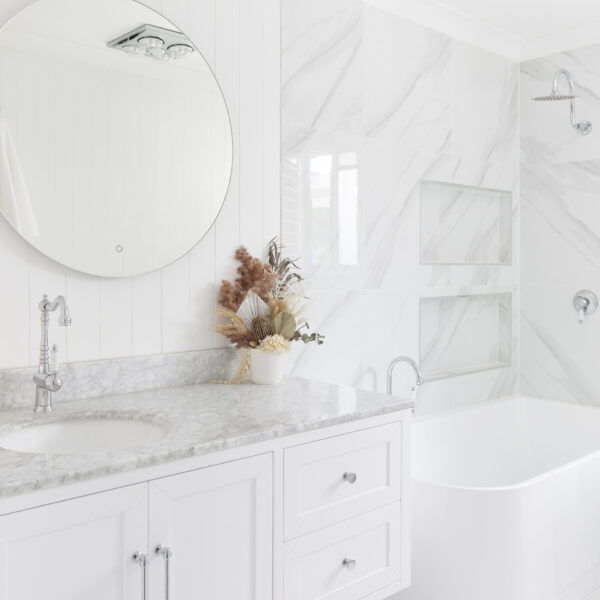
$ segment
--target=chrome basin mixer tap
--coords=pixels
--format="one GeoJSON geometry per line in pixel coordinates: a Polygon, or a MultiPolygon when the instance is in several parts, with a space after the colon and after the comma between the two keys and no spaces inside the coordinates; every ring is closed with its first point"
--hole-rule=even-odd
{"type": "Polygon", "coordinates": [[[57,296],[55,300],[50,302],[45,294],[38,306],[40,310],[41,335],[39,370],[32,378],[36,386],[36,394],[34,412],[43,413],[51,412],[53,408],[52,401],[52,394],[61,389],[62,385],[58,371],[58,348],[54,344],[50,352],[48,334],[50,317],[49,313],[59,308],[60,314],[58,322],[60,326],[71,326],[71,320],[68,307],[63,296],[57,296]]]}

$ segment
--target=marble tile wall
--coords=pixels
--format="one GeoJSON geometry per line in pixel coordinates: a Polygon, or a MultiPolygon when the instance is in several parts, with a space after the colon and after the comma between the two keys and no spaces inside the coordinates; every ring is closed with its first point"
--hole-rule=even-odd
{"type": "MultiPolygon", "coordinates": [[[[588,404],[600,404],[600,380],[597,375],[600,349],[600,312],[579,325],[573,303],[574,293],[586,288],[600,293],[600,122],[597,118],[600,107],[600,43],[523,63],[521,67],[521,254],[521,361],[520,384],[522,393],[588,404]],[[570,127],[568,102],[532,102],[531,97],[549,93],[554,73],[559,67],[570,70],[576,85],[577,101],[577,119],[592,120],[594,128],[588,136],[582,136],[570,127]]],[[[561,79],[561,90],[566,89],[561,79]]]]}
{"type": "MultiPolygon", "coordinates": [[[[491,346],[508,334],[508,366],[435,381],[422,388],[419,410],[428,411],[481,401],[517,391],[517,340],[518,268],[517,240],[518,218],[518,64],[416,24],[358,0],[282,0],[282,235],[290,253],[302,256],[306,270],[311,275],[312,325],[328,336],[325,346],[299,348],[292,358],[293,373],[384,392],[386,366],[395,355],[404,354],[420,357],[420,298],[477,294],[505,294],[510,299],[511,327],[502,329],[497,322],[485,322],[491,346]],[[422,264],[420,254],[420,184],[423,179],[511,192],[510,221],[512,233],[507,264],[422,264]]],[[[410,374],[399,369],[394,388],[400,395],[409,389],[410,374]]],[[[477,238],[490,222],[473,220],[472,234],[477,238]]],[[[439,333],[441,339],[452,342],[451,329],[439,333]]],[[[456,324],[456,318],[446,315],[439,323],[456,324]]],[[[453,309],[447,302],[439,310],[453,309]]]]}

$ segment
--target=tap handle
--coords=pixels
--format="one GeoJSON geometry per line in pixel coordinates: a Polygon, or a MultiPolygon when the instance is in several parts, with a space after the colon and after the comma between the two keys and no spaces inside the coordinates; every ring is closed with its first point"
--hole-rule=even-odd
{"type": "Polygon", "coordinates": [[[59,369],[59,352],[58,348],[55,343],[52,347],[50,355],[50,373],[58,373],[59,369]]]}
{"type": "Polygon", "coordinates": [[[598,299],[595,293],[589,290],[582,290],[576,293],[573,301],[574,307],[578,314],[578,320],[581,325],[585,318],[593,314],[598,309],[598,299]]]}

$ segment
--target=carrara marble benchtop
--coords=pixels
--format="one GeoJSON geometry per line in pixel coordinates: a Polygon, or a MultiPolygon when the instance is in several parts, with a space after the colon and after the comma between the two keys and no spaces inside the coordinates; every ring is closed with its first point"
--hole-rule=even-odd
{"type": "Polygon", "coordinates": [[[289,377],[279,386],[201,384],[64,402],[57,404],[54,412],[48,415],[34,415],[31,407],[0,411],[0,436],[17,428],[66,420],[123,417],[150,421],[160,424],[166,433],[154,442],[117,452],[100,452],[82,455],[42,455],[0,450],[0,498],[155,465],[166,462],[224,450],[276,438],[410,408],[411,402],[405,399],[302,379],[289,377]]]}

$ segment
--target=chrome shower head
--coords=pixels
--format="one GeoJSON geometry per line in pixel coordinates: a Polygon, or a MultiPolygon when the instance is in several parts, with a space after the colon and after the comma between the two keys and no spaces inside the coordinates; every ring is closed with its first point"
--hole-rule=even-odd
{"type": "Polygon", "coordinates": [[[552,90],[550,94],[546,96],[538,96],[531,99],[537,102],[559,101],[568,100],[570,103],[570,116],[571,126],[582,135],[586,135],[590,133],[592,126],[591,122],[587,121],[577,122],[575,116],[575,100],[577,96],[574,93],[574,85],[573,80],[569,72],[564,69],[560,69],[555,73],[552,86],[552,90]],[[558,82],[561,75],[566,78],[569,88],[569,94],[560,94],[558,87],[558,82]]]}
{"type": "Polygon", "coordinates": [[[578,96],[574,95],[556,94],[552,93],[552,94],[545,96],[538,96],[531,99],[534,101],[554,101],[573,100],[578,96]]]}

